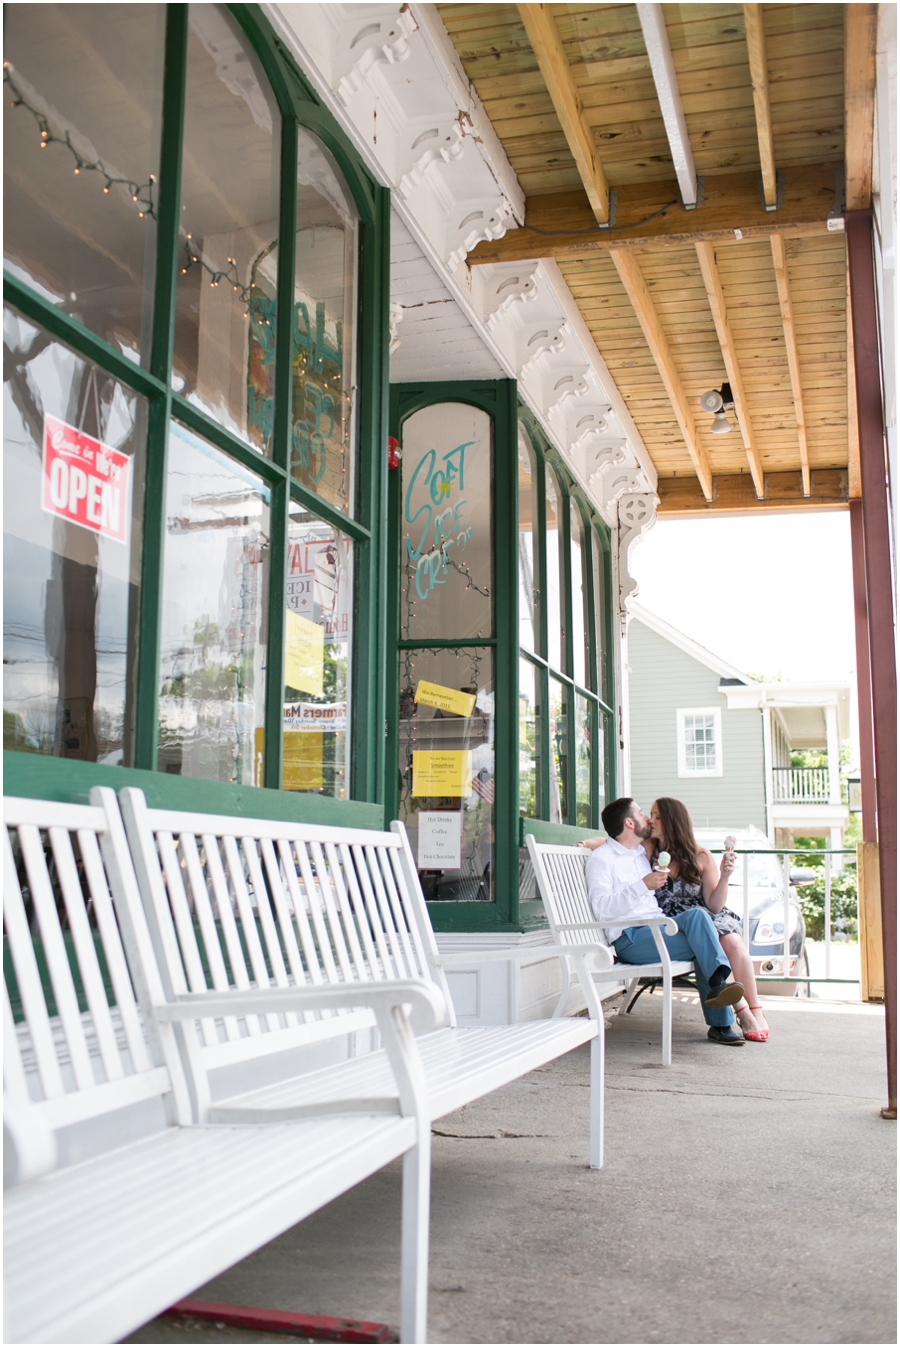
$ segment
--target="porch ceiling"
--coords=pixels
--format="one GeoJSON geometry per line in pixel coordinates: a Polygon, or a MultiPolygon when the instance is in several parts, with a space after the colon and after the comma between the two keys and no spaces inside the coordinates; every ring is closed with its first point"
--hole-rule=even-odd
{"type": "Polygon", "coordinates": [[[469,264],[554,256],[658,469],[661,513],[841,507],[858,492],[853,420],[848,416],[845,244],[843,234],[827,229],[846,159],[849,210],[869,203],[871,146],[864,135],[845,135],[845,105],[865,130],[872,103],[876,6],[827,4],[546,5],[442,4],[437,9],[526,194],[525,225],[473,250],[469,264]],[[712,416],[699,406],[700,395],[729,381],[735,400],[730,435],[711,435],[712,416]],[[644,28],[661,12],[675,77],[653,72],[644,28]],[[700,181],[697,209],[683,208],[690,171],[690,156],[700,181]],[[681,143],[671,108],[683,111],[681,143]]]}

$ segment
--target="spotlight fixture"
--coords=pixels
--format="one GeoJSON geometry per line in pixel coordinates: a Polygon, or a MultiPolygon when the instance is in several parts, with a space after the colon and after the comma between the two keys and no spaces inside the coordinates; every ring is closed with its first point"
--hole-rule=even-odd
{"type": "Polygon", "coordinates": [[[730,433],[734,428],[725,415],[725,408],[733,408],[734,404],[729,383],[724,382],[720,390],[710,390],[703,395],[700,400],[701,405],[706,411],[714,413],[714,419],[710,429],[711,433],[720,435],[730,433]]]}

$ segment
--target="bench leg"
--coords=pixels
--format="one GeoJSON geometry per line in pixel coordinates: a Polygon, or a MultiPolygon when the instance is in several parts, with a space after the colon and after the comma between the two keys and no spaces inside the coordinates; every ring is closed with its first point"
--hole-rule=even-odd
{"type": "Polygon", "coordinates": [[[663,996],[663,1005],[662,1066],[670,1066],[672,1058],[672,1033],[673,995],[671,966],[665,963],[662,968],[663,996]]]}
{"type": "Polygon", "coordinates": [[[431,1152],[430,1131],[423,1128],[419,1144],[404,1155],[403,1166],[401,1255],[401,1303],[400,1342],[406,1344],[424,1344],[427,1340],[427,1309],[429,1257],[430,1190],[431,1152]]]}
{"type": "Polygon", "coordinates": [[[590,1122],[590,1169],[601,1169],[604,1161],[604,1100],[605,1078],[605,1024],[602,1014],[599,1021],[597,1037],[591,1042],[590,1122]]]}
{"type": "Polygon", "coordinates": [[[638,976],[629,980],[627,986],[623,1003],[619,1008],[618,1015],[630,1013],[634,1003],[642,992],[641,980],[638,976]]]}

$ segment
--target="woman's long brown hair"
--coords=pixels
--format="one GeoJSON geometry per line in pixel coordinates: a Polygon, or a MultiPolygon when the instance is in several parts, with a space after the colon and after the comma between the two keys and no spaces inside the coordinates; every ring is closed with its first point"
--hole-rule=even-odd
{"type": "Polygon", "coordinates": [[[667,850],[679,868],[679,877],[693,884],[701,883],[701,872],[697,855],[698,846],[694,835],[691,817],[685,805],[679,800],[669,797],[660,797],[654,802],[659,812],[662,831],[662,841],[657,844],[657,850],[667,850]]]}

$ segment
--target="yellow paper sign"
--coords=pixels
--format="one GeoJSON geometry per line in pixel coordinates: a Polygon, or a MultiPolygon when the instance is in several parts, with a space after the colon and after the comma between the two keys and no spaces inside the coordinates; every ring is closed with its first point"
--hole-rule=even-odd
{"type": "Polygon", "coordinates": [[[416,797],[462,797],[470,795],[472,771],[470,750],[441,752],[420,750],[412,752],[413,766],[413,778],[412,795],[416,797]]]}
{"type": "Polygon", "coordinates": [[[283,742],[283,790],[317,791],[322,789],[323,783],[323,736],[321,732],[285,732],[283,742]]]}
{"type": "Polygon", "coordinates": [[[469,718],[473,712],[477,696],[421,680],[416,687],[415,702],[469,718]]]}
{"type": "MultiPolygon", "coordinates": [[[[306,733],[300,732],[285,732],[283,742],[283,765],[282,790],[317,791],[323,788],[323,734],[319,732],[306,733]]],[[[263,774],[265,735],[264,729],[258,727],[255,731],[255,754],[254,785],[261,786],[265,785],[263,774]]]]}
{"type": "Polygon", "coordinates": [[[323,695],[324,654],[324,627],[287,609],[286,615],[285,685],[289,687],[315,695],[323,695]]]}

